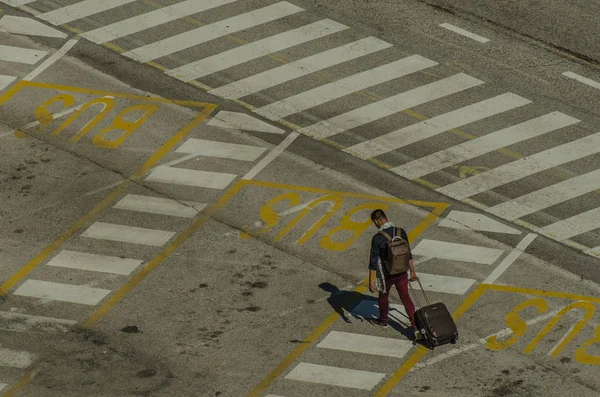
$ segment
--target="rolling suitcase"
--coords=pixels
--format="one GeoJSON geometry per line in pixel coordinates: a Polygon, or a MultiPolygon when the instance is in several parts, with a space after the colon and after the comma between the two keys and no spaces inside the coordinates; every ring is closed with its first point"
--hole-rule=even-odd
{"type": "Polygon", "coordinates": [[[455,323],[450,313],[445,305],[440,302],[431,304],[419,279],[416,278],[426,302],[427,306],[421,306],[420,302],[417,297],[411,281],[408,281],[414,296],[416,305],[418,308],[415,313],[415,321],[417,328],[426,340],[429,347],[432,351],[435,347],[450,343],[455,344],[458,339],[458,331],[455,323]]]}

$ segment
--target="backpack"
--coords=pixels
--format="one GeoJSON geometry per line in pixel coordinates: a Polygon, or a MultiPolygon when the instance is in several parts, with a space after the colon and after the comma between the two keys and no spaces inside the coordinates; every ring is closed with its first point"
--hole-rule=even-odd
{"type": "MultiPolygon", "coordinates": [[[[393,275],[405,272],[409,270],[410,252],[410,247],[408,241],[403,239],[394,233],[394,237],[390,237],[385,231],[378,232],[382,234],[386,237],[388,250],[387,252],[386,269],[390,275],[393,275]]],[[[398,228],[393,228],[396,233],[398,228]]]]}

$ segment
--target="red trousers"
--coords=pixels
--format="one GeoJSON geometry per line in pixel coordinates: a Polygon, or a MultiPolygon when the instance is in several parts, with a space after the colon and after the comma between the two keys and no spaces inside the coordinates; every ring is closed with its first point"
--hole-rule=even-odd
{"type": "Polygon", "coordinates": [[[415,307],[409,295],[408,286],[408,272],[406,272],[392,277],[386,278],[386,294],[380,294],[378,299],[379,309],[379,320],[382,322],[388,322],[389,302],[389,295],[392,285],[395,285],[402,303],[410,320],[412,327],[416,329],[414,318],[415,307]]]}

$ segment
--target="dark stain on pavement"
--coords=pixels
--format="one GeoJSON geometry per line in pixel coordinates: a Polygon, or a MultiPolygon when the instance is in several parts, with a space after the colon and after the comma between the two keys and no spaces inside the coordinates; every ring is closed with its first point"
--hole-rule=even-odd
{"type": "Polygon", "coordinates": [[[141,333],[137,326],[133,325],[134,326],[127,326],[121,329],[121,332],[128,333],[141,333]]]}
{"type": "Polygon", "coordinates": [[[561,363],[567,363],[571,362],[571,358],[567,357],[562,357],[560,360],[561,363]]]}
{"type": "Polygon", "coordinates": [[[264,288],[268,287],[268,283],[264,281],[263,281],[252,282],[254,283],[248,282],[244,283],[252,288],[264,289],[264,288]]]}
{"type": "Polygon", "coordinates": [[[149,378],[154,377],[157,373],[157,371],[153,369],[145,369],[136,373],[136,376],[139,378],[149,378]]]}

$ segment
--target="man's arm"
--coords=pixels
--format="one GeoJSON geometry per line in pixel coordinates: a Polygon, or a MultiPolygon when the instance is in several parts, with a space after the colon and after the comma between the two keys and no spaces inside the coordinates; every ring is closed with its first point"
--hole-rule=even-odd
{"type": "Polygon", "coordinates": [[[379,244],[377,240],[377,234],[372,239],[370,253],[369,264],[368,269],[369,267],[369,289],[371,292],[375,292],[374,284],[376,277],[376,272],[378,261],[380,254],[380,249],[379,244]]]}

